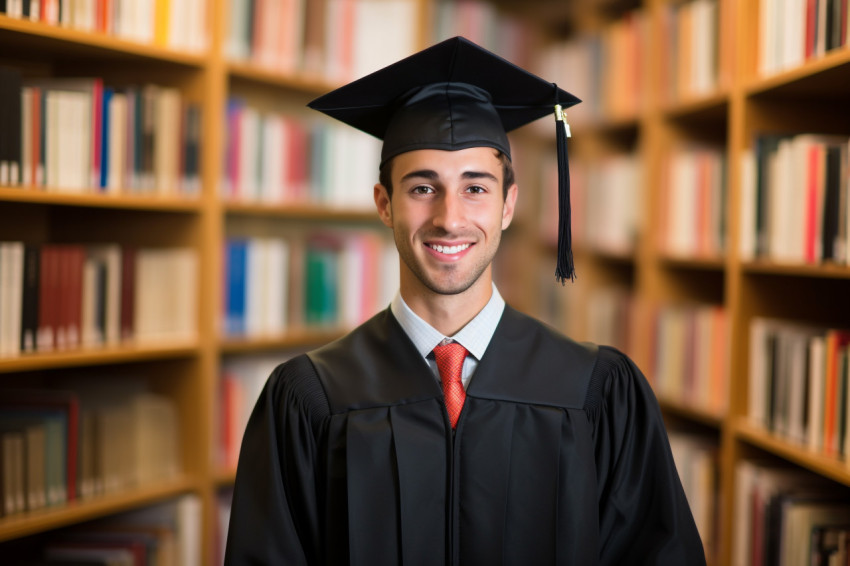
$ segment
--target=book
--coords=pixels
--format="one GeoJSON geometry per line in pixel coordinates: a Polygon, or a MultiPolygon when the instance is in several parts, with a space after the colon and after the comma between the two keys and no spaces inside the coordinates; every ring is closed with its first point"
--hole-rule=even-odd
{"type": "Polygon", "coordinates": [[[20,242],[0,242],[0,356],[12,356],[20,353],[20,339],[22,332],[22,308],[24,288],[24,244],[20,242]]]}
{"type": "Polygon", "coordinates": [[[21,184],[21,173],[22,143],[20,126],[22,118],[22,104],[20,93],[22,80],[20,70],[0,66],[0,186],[16,186],[21,184]]]}
{"type": "Polygon", "coordinates": [[[744,233],[742,239],[746,258],[761,258],[784,262],[814,264],[832,262],[844,264],[848,261],[847,251],[847,154],[850,141],[847,137],[812,134],[800,134],[793,136],[759,136],[756,141],[755,160],[756,164],[755,185],[745,180],[745,199],[742,203],[744,233]]]}

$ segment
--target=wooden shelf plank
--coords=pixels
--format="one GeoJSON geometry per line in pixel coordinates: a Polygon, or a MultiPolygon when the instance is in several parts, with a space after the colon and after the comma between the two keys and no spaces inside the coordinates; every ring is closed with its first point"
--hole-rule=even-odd
{"type": "Polygon", "coordinates": [[[0,542],[35,534],[85,521],[96,519],[163,501],[199,489],[189,478],[181,478],[176,480],[159,485],[135,489],[125,493],[107,495],[71,502],[62,507],[46,509],[0,518],[0,542]]]}
{"type": "Polygon", "coordinates": [[[52,190],[47,190],[32,188],[22,188],[0,187],[0,201],[28,203],[48,205],[139,210],[185,212],[198,212],[203,204],[199,198],[145,196],[130,195],[84,194],[65,193],[52,190]]]}
{"type": "Polygon", "coordinates": [[[276,337],[244,338],[225,337],[220,340],[220,351],[227,354],[244,353],[281,349],[290,349],[317,346],[330,342],[343,336],[346,331],[341,329],[317,329],[292,332],[276,337]]]}
{"type": "Polygon", "coordinates": [[[840,48],[831,51],[820,57],[811,59],[796,67],[765,77],[759,76],[750,78],[742,87],[746,95],[753,96],[775,92],[784,92],[791,94],[832,96],[842,98],[850,91],[850,49],[840,48]]]}
{"type": "Polygon", "coordinates": [[[734,421],[733,427],[734,433],[739,439],[780,457],[818,474],[829,478],[842,484],[850,486],[850,465],[845,461],[813,450],[803,445],[792,442],[767,431],[763,428],[753,424],[743,417],[734,421]]]}
{"type": "Polygon", "coordinates": [[[636,116],[608,119],[601,119],[579,120],[572,125],[573,131],[602,136],[619,136],[627,134],[635,134],[640,125],[639,118],[636,116]]]}
{"type": "Polygon", "coordinates": [[[689,420],[714,428],[720,429],[724,420],[724,416],[701,407],[662,397],[658,397],[658,402],[663,412],[668,413],[677,417],[689,420]]]}
{"type": "Polygon", "coordinates": [[[850,266],[844,266],[833,264],[819,264],[815,265],[778,263],[770,261],[755,261],[743,263],[742,268],[745,273],[753,273],[821,278],[829,278],[850,279],[850,266]]]}
{"type": "Polygon", "coordinates": [[[335,89],[338,85],[318,75],[313,75],[302,73],[288,73],[279,71],[272,68],[263,67],[249,62],[229,61],[227,65],[227,71],[231,77],[243,80],[298,92],[318,95],[335,89]]]}
{"type": "Polygon", "coordinates": [[[213,480],[217,487],[222,488],[231,486],[234,484],[236,477],[236,469],[219,469],[215,474],[213,480]]]}
{"type": "Polygon", "coordinates": [[[378,222],[378,217],[376,211],[372,209],[345,209],[316,204],[276,204],[227,202],[224,209],[230,215],[257,216],[275,216],[283,218],[303,219],[319,221],[342,221],[365,222],[378,222]]]}
{"type": "Polygon", "coordinates": [[[168,343],[143,345],[129,344],[46,353],[27,353],[14,357],[0,358],[0,374],[45,369],[102,365],[114,363],[124,363],[194,356],[199,350],[199,344],[195,341],[186,342],[168,343]]]}
{"type": "Polygon", "coordinates": [[[184,66],[201,68],[206,64],[208,53],[189,53],[170,49],[151,44],[145,44],[98,32],[90,32],[0,15],[0,42],[17,45],[18,47],[31,46],[50,52],[74,53],[124,59],[147,59],[163,61],[184,66]]]}
{"type": "Polygon", "coordinates": [[[728,89],[720,89],[720,90],[701,96],[693,96],[667,104],[662,109],[663,114],[669,119],[676,119],[687,118],[697,116],[721,116],[725,113],[729,103],[730,95],[728,89]]]}
{"type": "Polygon", "coordinates": [[[708,270],[723,270],[725,267],[725,260],[722,256],[710,257],[690,257],[662,254],[659,259],[663,265],[673,268],[708,270]]]}

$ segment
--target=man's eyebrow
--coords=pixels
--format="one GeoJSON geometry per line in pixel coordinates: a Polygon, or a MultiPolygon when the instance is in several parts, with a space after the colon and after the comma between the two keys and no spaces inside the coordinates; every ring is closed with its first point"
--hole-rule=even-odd
{"type": "Polygon", "coordinates": [[[484,171],[465,171],[462,175],[462,179],[479,179],[484,178],[489,179],[495,182],[499,182],[496,176],[488,172],[484,171]]]}
{"type": "Polygon", "coordinates": [[[423,169],[410,172],[404,175],[401,180],[402,182],[414,178],[422,178],[427,179],[432,181],[438,179],[439,177],[438,173],[433,170],[423,169]]]}
{"type": "MultiPolygon", "coordinates": [[[[428,169],[423,169],[410,172],[406,174],[402,177],[401,181],[406,181],[415,178],[421,178],[433,181],[439,179],[439,175],[436,171],[428,169]]],[[[479,179],[486,178],[498,183],[497,176],[485,171],[465,171],[461,174],[461,178],[466,179],[479,179]]]]}

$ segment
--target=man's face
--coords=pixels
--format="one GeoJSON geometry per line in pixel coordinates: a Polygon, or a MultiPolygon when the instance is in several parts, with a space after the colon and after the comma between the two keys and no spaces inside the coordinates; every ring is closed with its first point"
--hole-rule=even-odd
{"type": "Polygon", "coordinates": [[[404,153],[394,158],[392,173],[393,193],[391,200],[383,186],[375,185],[375,198],[382,221],[393,229],[394,237],[401,259],[401,283],[403,291],[447,295],[462,293],[472,288],[489,293],[491,277],[491,263],[499,245],[501,233],[511,222],[517,193],[516,184],[509,188],[507,196],[503,198],[501,162],[493,148],[472,148],[458,151],[420,150],[404,153]]]}

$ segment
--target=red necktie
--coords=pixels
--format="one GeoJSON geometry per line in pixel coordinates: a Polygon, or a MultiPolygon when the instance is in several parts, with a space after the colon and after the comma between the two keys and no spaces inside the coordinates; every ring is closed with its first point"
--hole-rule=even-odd
{"type": "Polygon", "coordinates": [[[447,409],[452,428],[455,428],[466,397],[466,393],[461,380],[463,362],[468,352],[462,345],[456,342],[436,346],[433,351],[439,371],[447,409]]]}

